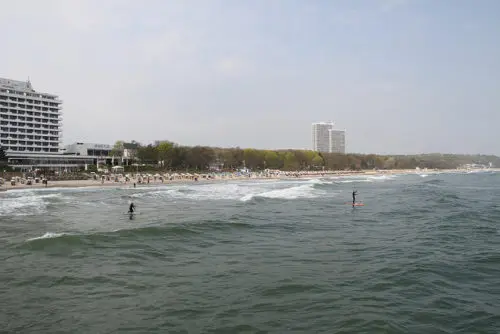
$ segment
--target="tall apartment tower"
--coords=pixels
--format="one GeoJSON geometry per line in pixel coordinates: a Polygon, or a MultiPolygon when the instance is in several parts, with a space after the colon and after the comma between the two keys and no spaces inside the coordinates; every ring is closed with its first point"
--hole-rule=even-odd
{"type": "Polygon", "coordinates": [[[323,152],[330,152],[330,130],[333,129],[334,123],[332,122],[318,122],[312,124],[312,145],[314,151],[323,152]]]}
{"type": "Polygon", "coordinates": [[[329,152],[332,153],[345,153],[345,131],[343,130],[330,129],[329,132],[329,152]]]}
{"type": "Polygon", "coordinates": [[[312,124],[312,142],[313,150],[315,151],[327,153],[345,153],[345,130],[338,130],[334,129],[334,122],[317,122],[312,124]]]}
{"type": "Polygon", "coordinates": [[[37,92],[33,89],[29,80],[26,82],[0,78],[0,144],[7,154],[37,154],[58,153],[60,149],[60,145],[62,141],[62,102],[56,95],[37,92]]]}

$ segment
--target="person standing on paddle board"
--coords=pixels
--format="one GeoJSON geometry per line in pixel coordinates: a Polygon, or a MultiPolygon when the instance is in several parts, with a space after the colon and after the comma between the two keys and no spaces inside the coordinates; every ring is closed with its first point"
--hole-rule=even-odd
{"type": "Polygon", "coordinates": [[[353,207],[355,205],[355,201],[356,197],[355,199],[357,192],[358,191],[353,191],[352,194],[353,202],[352,203],[353,207]]]}
{"type": "Polygon", "coordinates": [[[130,202],[129,209],[128,213],[133,213],[135,209],[135,206],[133,202],[130,202]]]}

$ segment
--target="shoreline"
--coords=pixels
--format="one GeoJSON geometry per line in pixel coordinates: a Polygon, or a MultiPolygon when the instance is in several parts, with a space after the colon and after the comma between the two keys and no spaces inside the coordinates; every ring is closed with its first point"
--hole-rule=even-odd
{"type": "MultiPolygon", "coordinates": [[[[23,184],[19,184],[12,186],[9,181],[0,186],[0,192],[33,189],[33,190],[55,188],[82,188],[86,187],[105,188],[109,187],[128,188],[133,188],[134,181],[136,184],[136,189],[146,188],[152,186],[175,184],[208,183],[226,181],[261,180],[290,180],[305,179],[336,178],[362,176],[405,175],[427,175],[447,173],[467,173],[467,170],[451,169],[453,170],[431,170],[427,171],[419,170],[389,170],[350,172],[342,171],[316,172],[312,173],[302,172],[282,172],[278,174],[264,175],[258,173],[254,173],[250,175],[218,175],[208,178],[213,173],[199,174],[199,178],[197,182],[192,178],[185,177],[162,181],[157,179],[149,182],[139,183],[133,179],[129,181],[117,181],[85,180],[65,180],[49,181],[47,185],[40,183],[35,183],[31,185],[23,184]]],[[[493,168],[488,171],[500,172],[500,169],[493,168]]]]}

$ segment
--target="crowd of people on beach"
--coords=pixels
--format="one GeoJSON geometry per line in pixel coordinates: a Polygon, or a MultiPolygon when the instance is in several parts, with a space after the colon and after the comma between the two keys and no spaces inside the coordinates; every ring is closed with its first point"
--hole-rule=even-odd
{"type": "Polygon", "coordinates": [[[178,173],[180,172],[160,173],[157,172],[153,173],[142,172],[138,173],[98,173],[92,172],[85,174],[84,179],[77,180],[64,177],[59,178],[51,178],[50,182],[44,181],[48,178],[44,178],[42,182],[27,182],[27,178],[22,176],[17,176],[10,181],[4,180],[0,180],[0,189],[4,190],[15,189],[50,187],[73,187],[96,186],[132,186],[134,187],[152,184],[159,184],[181,182],[216,181],[222,180],[267,179],[316,178],[327,177],[361,175],[390,174],[399,173],[415,173],[415,170],[371,170],[355,171],[347,170],[295,171],[267,170],[255,171],[241,170],[232,172],[178,173]]]}

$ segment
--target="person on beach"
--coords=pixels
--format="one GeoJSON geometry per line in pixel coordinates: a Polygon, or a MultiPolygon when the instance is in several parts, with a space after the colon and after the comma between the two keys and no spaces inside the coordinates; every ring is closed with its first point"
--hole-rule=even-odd
{"type": "Polygon", "coordinates": [[[129,206],[129,210],[128,213],[133,213],[135,209],[135,206],[133,202],[131,202],[129,206]]]}
{"type": "Polygon", "coordinates": [[[357,192],[356,190],[352,192],[352,196],[353,200],[352,205],[354,206],[355,205],[355,201],[357,192]]]}

